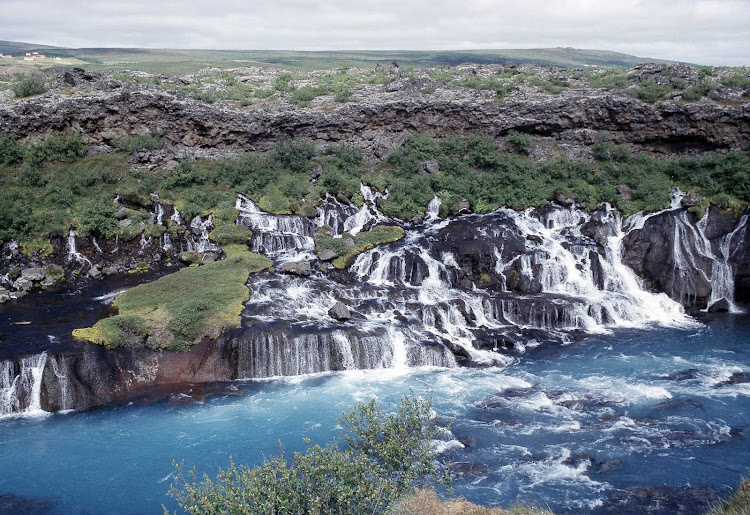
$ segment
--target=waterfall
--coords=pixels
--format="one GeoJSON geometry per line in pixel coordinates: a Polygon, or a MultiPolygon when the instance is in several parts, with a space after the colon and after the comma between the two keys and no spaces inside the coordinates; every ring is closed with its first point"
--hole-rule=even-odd
{"type": "Polygon", "coordinates": [[[354,235],[358,234],[369,224],[371,225],[388,221],[388,218],[380,212],[377,206],[378,199],[386,199],[388,196],[388,192],[383,193],[375,192],[368,186],[360,183],[360,192],[364,201],[363,205],[356,213],[345,220],[344,225],[344,231],[354,235]]]}
{"type": "Polygon", "coordinates": [[[155,210],[157,225],[163,225],[164,211],[162,204],[157,202],[156,205],[155,210]]]}
{"type": "Polygon", "coordinates": [[[434,197],[428,204],[425,211],[425,216],[424,218],[425,222],[431,222],[435,220],[439,219],[439,213],[441,205],[441,200],[436,194],[434,197]]]}
{"type": "Polygon", "coordinates": [[[74,230],[70,229],[67,241],[66,249],[67,251],[66,262],[74,261],[91,266],[92,265],[91,261],[82,254],[77,251],[76,244],[76,234],[74,230]]]}
{"type": "Polygon", "coordinates": [[[0,361],[0,417],[19,414],[34,415],[44,413],[41,409],[41,389],[44,369],[47,362],[47,352],[42,352],[41,354],[25,357],[17,361],[0,361]]]}
{"type": "Polygon", "coordinates": [[[210,213],[208,217],[204,222],[198,214],[193,218],[190,225],[192,234],[187,237],[187,247],[189,252],[194,252],[201,253],[218,251],[219,247],[212,243],[209,238],[210,229],[213,229],[212,216],[210,213]]]}
{"type": "Polygon", "coordinates": [[[95,248],[98,253],[102,254],[103,252],[98,243],[95,237],[92,237],[91,240],[92,240],[92,244],[95,248]]]}
{"type": "Polygon", "coordinates": [[[711,244],[706,235],[709,213],[708,208],[703,216],[696,226],[696,236],[697,234],[696,248],[703,256],[711,260],[711,273],[709,281],[711,285],[711,295],[707,304],[707,309],[723,299],[728,303],[730,312],[736,313],[743,312],[734,302],[734,276],[729,260],[731,256],[730,248],[735,237],[741,233],[744,237],[744,232],[747,228],[748,214],[743,215],[734,230],[720,239],[718,243],[718,252],[714,252],[711,244]]]}
{"type": "Polygon", "coordinates": [[[251,241],[251,249],[255,252],[261,252],[279,261],[292,260],[298,260],[303,258],[314,259],[314,242],[315,226],[314,222],[307,218],[299,215],[275,215],[264,212],[251,200],[239,194],[235,206],[238,211],[237,223],[245,226],[253,231],[253,237],[251,241]]]}

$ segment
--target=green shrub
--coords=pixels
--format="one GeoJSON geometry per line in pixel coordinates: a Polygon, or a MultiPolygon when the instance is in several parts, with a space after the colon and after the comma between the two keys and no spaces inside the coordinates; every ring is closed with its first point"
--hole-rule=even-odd
{"type": "Polygon", "coordinates": [[[60,134],[53,134],[46,137],[43,141],[32,143],[27,149],[24,158],[24,162],[36,165],[39,165],[45,162],[72,162],[85,155],[88,146],[79,133],[72,132],[60,134]]]}
{"type": "Polygon", "coordinates": [[[209,234],[209,239],[222,247],[228,245],[247,245],[252,236],[252,233],[248,228],[243,225],[237,225],[233,223],[225,223],[220,225],[209,234]]]}
{"type": "Polygon", "coordinates": [[[15,97],[20,98],[28,97],[41,94],[47,92],[44,80],[35,76],[29,76],[23,75],[14,82],[12,86],[12,90],[14,93],[15,97]]]}
{"type": "Polygon", "coordinates": [[[192,514],[227,513],[272,513],[276,514],[351,513],[385,514],[401,497],[417,488],[439,483],[450,487],[450,477],[441,468],[432,440],[438,437],[441,431],[433,422],[431,401],[404,395],[395,413],[387,414],[372,401],[360,404],[342,415],[339,421],[345,432],[342,445],[335,441],[325,446],[312,445],[303,453],[297,452],[289,461],[282,455],[265,461],[256,467],[237,466],[231,460],[228,468],[218,472],[215,480],[205,475],[199,480],[194,470],[186,472],[183,465],[177,465],[177,474],[169,492],[183,510],[192,514]]]}
{"type": "Polygon", "coordinates": [[[744,88],[750,86],[750,78],[744,73],[738,72],[733,75],[722,79],[721,82],[722,85],[729,88],[744,88]]]}
{"type": "Polygon", "coordinates": [[[315,153],[315,147],[312,142],[304,140],[284,139],[275,144],[270,151],[270,158],[281,167],[298,173],[307,171],[310,166],[310,159],[315,153]]]}
{"type": "Polygon", "coordinates": [[[269,97],[273,95],[274,94],[274,90],[270,89],[259,89],[255,90],[255,96],[260,99],[264,99],[269,97]]]}
{"type": "Polygon", "coordinates": [[[325,88],[305,86],[301,88],[294,90],[289,97],[289,102],[298,106],[307,106],[316,97],[325,95],[329,92],[325,88]]]}
{"type": "Polygon", "coordinates": [[[104,197],[100,197],[87,201],[75,215],[78,221],[77,228],[81,235],[90,235],[99,236],[107,238],[114,236],[119,230],[119,222],[114,218],[115,206],[111,199],[104,197]]]}
{"type": "Polygon", "coordinates": [[[280,190],[275,184],[266,189],[266,194],[262,196],[259,202],[260,209],[267,212],[277,214],[289,214],[291,213],[289,200],[280,190]]]}
{"type": "Polygon", "coordinates": [[[161,137],[158,135],[147,133],[143,133],[120,139],[115,142],[115,147],[120,150],[128,153],[132,153],[136,150],[153,149],[159,146],[161,142],[161,137]]]}
{"type": "Polygon", "coordinates": [[[352,90],[349,88],[340,91],[336,93],[334,98],[336,102],[341,103],[349,102],[353,94],[352,90]]]}
{"type": "Polygon", "coordinates": [[[4,132],[0,132],[0,165],[11,166],[22,160],[24,151],[22,146],[17,141],[14,135],[8,134],[4,132]]]}
{"type": "Polygon", "coordinates": [[[672,90],[672,88],[658,84],[652,81],[644,81],[636,88],[629,91],[632,96],[644,102],[653,103],[663,100],[672,90]]]}
{"type": "Polygon", "coordinates": [[[747,515],[750,511],[750,479],[743,479],[734,495],[727,501],[720,506],[715,507],[708,512],[707,515],[747,515]]]}
{"type": "Polygon", "coordinates": [[[532,142],[531,137],[526,134],[513,130],[507,132],[506,141],[512,150],[517,153],[527,155],[531,152],[532,146],[532,142]]]}
{"type": "Polygon", "coordinates": [[[692,87],[685,90],[682,94],[683,100],[690,101],[696,101],[703,97],[707,95],[711,89],[711,84],[703,81],[692,87]]]}
{"type": "Polygon", "coordinates": [[[291,92],[296,89],[292,81],[292,74],[285,73],[278,76],[274,81],[273,86],[276,91],[285,92],[291,92]]]}

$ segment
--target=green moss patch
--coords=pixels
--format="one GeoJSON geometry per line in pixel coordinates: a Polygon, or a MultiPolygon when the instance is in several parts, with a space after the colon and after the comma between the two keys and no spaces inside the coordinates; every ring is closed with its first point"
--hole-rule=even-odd
{"type": "Polygon", "coordinates": [[[405,232],[400,226],[376,226],[372,230],[361,232],[354,236],[344,235],[344,238],[332,238],[323,234],[316,235],[316,251],[320,253],[325,250],[330,250],[336,253],[338,257],[332,261],[335,268],[342,269],[346,268],[357,255],[378,245],[394,242],[404,237],[405,232]],[[353,248],[345,242],[351,238],[354,242],[353,248]]]}
{"type": "Polygon", "coordinates": [[[217,338],[223,330],[240,326],[241,320],[240,315],[250,294],[245,284],[250,274],[269,268],[272,263],[269,258],[249,252],[244,246],[231,245],[224,248],[227,259],[197,267],[190,267],[147,284],[140,285],[119,295],[112,304],[118,314],[99,321],[93,327],[73,330],[73,336],[111,349],[125,347],[137,347],[145,345],[153,349],[162,349],[182,351],[197,343],[204,337],[217,338]]]}

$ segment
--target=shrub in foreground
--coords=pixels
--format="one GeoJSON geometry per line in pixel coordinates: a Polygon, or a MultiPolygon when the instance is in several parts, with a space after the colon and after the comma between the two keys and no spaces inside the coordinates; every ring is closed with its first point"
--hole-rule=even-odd
{"type": "Polygon", "coordinates": [[[12,86],[15,97],[22,98],[41,94],[47,91],[46,90],[44,80],[33,76],[24,76],[17,80],[12,86]]]}
{"type": "Polygon", "coordinates": [[[247,514],[265,513],[284,514],[358,513],[377,514],[387,513],[398,500],[415,489],[438,483],[449,485],[450,479],[436,460],[437,453],[432,443],[441,430],[433,424],[430,400],[404,395],[395,413],[387,414],[376,406],[374,401],[357,405],[338,420],[346,432],[342,442],[334,442],[324,446],[314,445],[288,459],[283,454],[252,468],[231,462],[227,469],[219,471],[215,480],[205,475],[199,480],[194,470],[187,472],[179,464],[176,479],[169,493],[186,512],[194,514],[224,513],[247,514]]]}

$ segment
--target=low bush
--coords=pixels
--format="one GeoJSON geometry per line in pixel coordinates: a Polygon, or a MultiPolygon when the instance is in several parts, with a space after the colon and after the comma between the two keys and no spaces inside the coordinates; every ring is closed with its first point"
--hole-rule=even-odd
{"type": "Polygon", "coordinates": [[[514,130],[507,132],[506,141],[512,151],[520,154],[527,155],[531,152],[532,146],[532,142],[531,137],[527,135],[514,130]]]}
{"type": "Polygon", "coordinates": [[[288,514],[355,513],[386,514],[399,499],[413,490],[437,483],[450,487],[450,478],[438,460],[432,441],[442,432],[433,422],[431,401],[404,395],[395,413],[386,413],[372,401],[358,405],[340,417],[339,422],[345,432],[342,442],[335,441],[325,446],[312,445],[303,453],[297,451],[290,460],[282,454],[253,467],[235,465],[231,460],[228,468],[218,472],[214,480],[205,474],[200,480],[195,471],[185,471],[184,465],[177,465],[177,475],[169,493],[183,510],[192,514],[233,513],[243,514],[270,513],[281,515],[288,514]]]}
{"type": "Polygon", "coordinates": [[[629,90],[629,93],[636,98],[644,102],[651,103],[655,103],[664,99],[672,90],[672,88],[658,84],[652,81],[643,81],[641,85],[633,89],[629,90]]]}
{"type": "Polygon", "coordinates": [[[137,150],[153,149],[159,146],[161,142],[161,136],[149,133],[144,133],[142,134],[137,134],[126,138],[120,139],[115,142],[115,147],[119,150],[131,153],[137,150]]]}
{"type": "Polygon", "coordinates": [[[44,80],[38,77],[23,75],[15,81],[11,87],[15,97],[20,98],[28,97],[41,94],[47,91],[44,80]]]}

